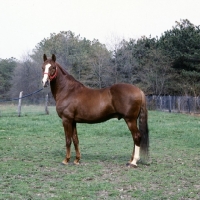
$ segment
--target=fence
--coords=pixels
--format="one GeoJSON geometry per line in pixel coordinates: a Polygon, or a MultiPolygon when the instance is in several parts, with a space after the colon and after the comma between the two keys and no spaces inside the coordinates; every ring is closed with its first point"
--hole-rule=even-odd
{"type": "Polygon", "coordinates": [[[36,91],[27,95],[23,95],[23,91],[22,90],[19,94],[19,98],[15,98],[6,100],[7,99],[1,100],[0,101],[0,117],[3,116],[16,116],[20,117],[22,115],[27,115],[31,113],[37,114],[49,114],[49,105],[55,105],[55,102],[51,96],[50,94],[50,99],[48,94],[40,93],[40,95],[37,94],[43,89],[40,89],[36,91]],[[37,97],[40,96],[40,98],[37,97]]]}
{"type": "Polygon", "coordinates": [[[154,96],[147,96],[147,105],[149,110],[156,110],[172,112],[183,113],[192,113],[196,114],[200,113],[200,97],[182,96],[156,96],[152,95],[154,96]]]}
{"type": "MultiPolygon", "coordinates": [[[[35,114],[40,113],[49,114],[49,107],[47,106],[51,106],[50,110],[55,109],[55,102],[51,94],[49,96],[44,93],[37,94],[37,96],[33,92],[34,96],[28,95],[23,96],[26,97],[21,99],[22,95],[18,99],[20,101],[10,101],[9,105],[14,105],[8,108],[5,103],[4,101],[0,101],[0,117],[5,113],[9,113],[8,109],[10,109],[10,113],[15,116],[21,116],[21,109],[24,115],[26,115],[26,113],[32,113],[34,112],[35,114]],[[18,108],[17,106],[16,104],[18,104],[18,108]]],[[[147,96],[147,106],[149,110],[156,110],[172,112],[181,113],[189,113],[200,114],[200,97],[182,96],[157,96],[153,95],[151,96],[147,96]]],[[[17,100],[17,98],[16,99],[13,100],[17,100]]]]}

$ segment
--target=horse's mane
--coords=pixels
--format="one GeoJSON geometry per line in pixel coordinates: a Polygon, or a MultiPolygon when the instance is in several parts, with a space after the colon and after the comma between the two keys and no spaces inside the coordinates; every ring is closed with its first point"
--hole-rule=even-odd
{"type": "Polygon", "coordinates": [[[85,86],[83,84],[78,81],[71,75],[62,67],[57,63],[56,63],[63,75],[65,75],[66,76],[68,81],[70,82],[67,82],[71,85],[81,86],[85,86]]]}

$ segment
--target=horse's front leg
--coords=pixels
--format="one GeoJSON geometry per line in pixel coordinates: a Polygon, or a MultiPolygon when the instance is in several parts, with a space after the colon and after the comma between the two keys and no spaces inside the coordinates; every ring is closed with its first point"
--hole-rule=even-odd
{"type": "Polygon", "coordinates": [[[71,121],[67,119],[63,119],[63,125],[65,134],[66,146],[66,156],[64,160],[63,159],[62,164],[66,164],[64,165],[68,164],[69,160],[70,160],[71,152],[71,146],[72,138],[73,130],[72,123],[71,121]]]}
{"type": "Polygon", "coordinates": [[[73,136],[72,137],[76,153],[76,159],[74,160],[74,164],[77,164],[75,165],[79,164],[79,163],[81,156],[79,148],[79,142],[77,133],[76,124],[74,121],[73,126],[73,136]]]}

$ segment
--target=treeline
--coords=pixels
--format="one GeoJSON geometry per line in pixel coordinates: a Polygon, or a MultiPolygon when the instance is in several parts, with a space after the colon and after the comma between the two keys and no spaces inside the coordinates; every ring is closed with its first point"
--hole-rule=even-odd
{"type": "Polygon", "coordinates": [[[24,57],[22,61],[17,61],[13,58],[4,60],[0,60],[0,95],[6,95],[10,97],[18,95],[19,91],[24,91],[26,94],[36,90],[41,87],[41,79],[42,75],[41,66],[43,61],[42,57],[45,52],[49,57],[53,52],[57,57],[57,61],[71,74],[78,80],[90,87],[97,88],[103,88],[119,82],[124,82],[134,84],[144,90],[147,95],[189,95],[196,96],[200,95],[200,26],[193,25],[189,20],[185,19],[175,23],[171,30],[165,31],[160,38],[144,37],[137,39],[123,40],[116,44],[112,45],[116,47],[111,51],[97,40],[90,41],[77,35],[70,31],[51,34],[49,38],[44,39],[38,43],[32,53],[24,57]]]}

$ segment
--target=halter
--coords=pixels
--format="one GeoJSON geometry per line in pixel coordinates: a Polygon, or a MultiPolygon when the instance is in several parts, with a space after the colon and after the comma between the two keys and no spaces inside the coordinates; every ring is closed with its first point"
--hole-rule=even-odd
{"type": "Polygon", "coordinates": [[[54,75],[51,76],[50,73],[45,73],[44,71],[44,74],[47,74],[50,81],[51,81],[56,78],[57,74],[57,68],[56,66],[56,70],[54,74],[54,75]]]}

